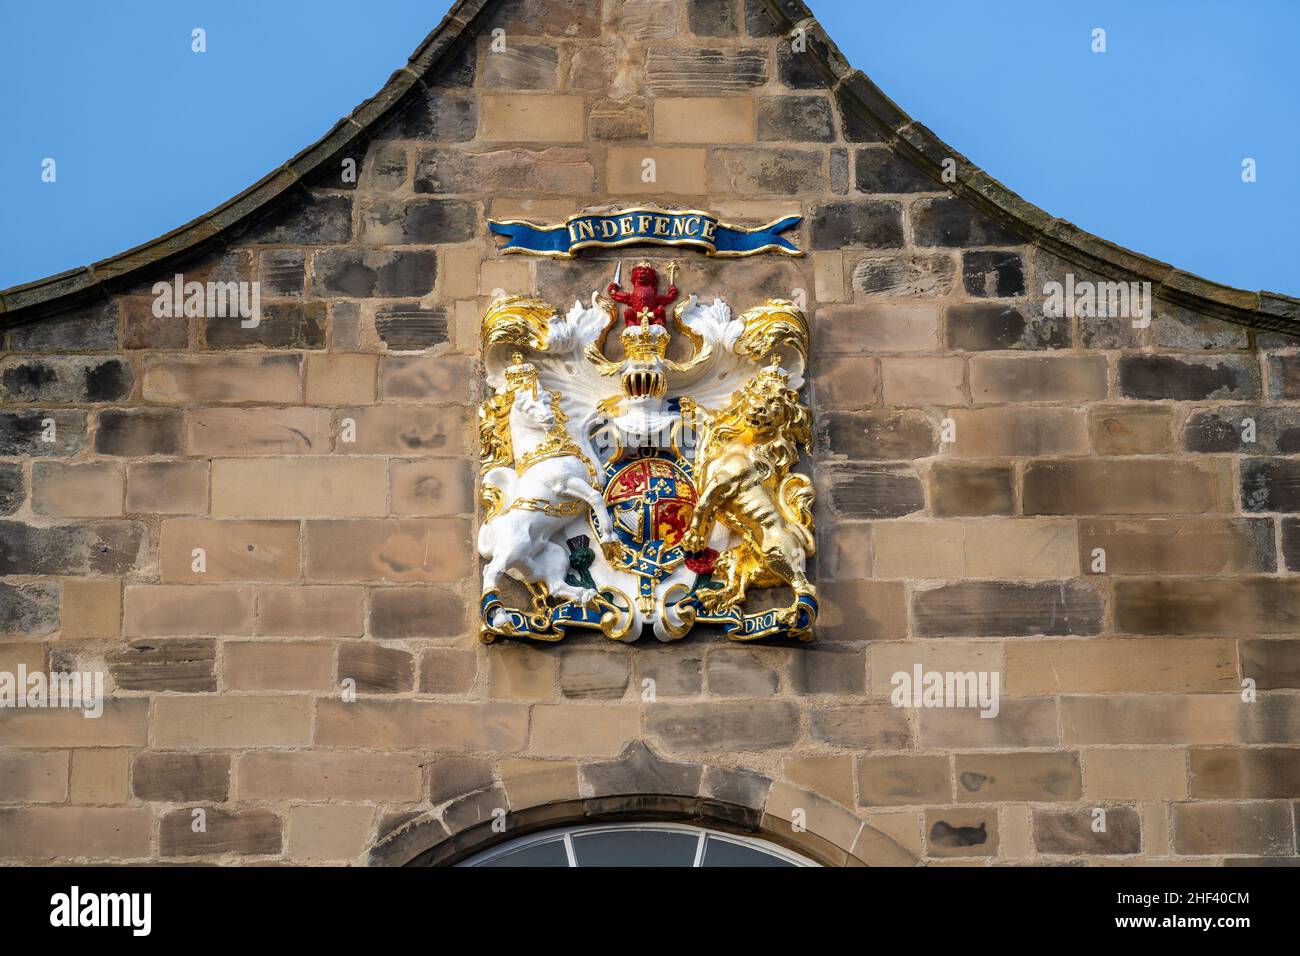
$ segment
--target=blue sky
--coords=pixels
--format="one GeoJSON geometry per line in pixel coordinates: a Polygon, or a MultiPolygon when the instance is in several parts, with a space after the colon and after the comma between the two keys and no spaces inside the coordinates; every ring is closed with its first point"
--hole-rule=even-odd
{"type": "MultiPolygon", "coordinates": [[[[813,10],[850,59],[908,112],[1021,196],[1095,233],[1218,282],[1300,295],[1300,259],[1293,227],[1300,212],[1300,3],[1295,0],[1079,0],[928,0],[924,3],[811,0],[813,10]],[[1256,160],[1257,182],[1242,183],[1241,162],[1256,160]],[[1106,30],[1106,53],[1091,52],[1093,29],[1106,30]]],[[[202,214],[249,185],[315,139],[383,83],[442,16],[445,0],[221,0],[80,0],[54,3],[0,2],[0,125],[7,141],[0,153],[0,288],[114,255],[202,214]],[[207,53],[190,52],[192,28],[207,30],[207,53]],[[57,182],[40,181],[44,158],[56,159],[57,182]]]]}

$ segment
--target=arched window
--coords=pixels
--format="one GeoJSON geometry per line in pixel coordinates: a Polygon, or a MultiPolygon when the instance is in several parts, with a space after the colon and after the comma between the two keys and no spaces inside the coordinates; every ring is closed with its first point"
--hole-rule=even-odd
{"type": "Polygon", "coordinates": [[[810,867],[818,864],[789,850],[759,839],[693,826],[662,823],[637,823],[580,826],[541,832],[504,843],[462,862],[459,866],[518,867],[810,867]]]}

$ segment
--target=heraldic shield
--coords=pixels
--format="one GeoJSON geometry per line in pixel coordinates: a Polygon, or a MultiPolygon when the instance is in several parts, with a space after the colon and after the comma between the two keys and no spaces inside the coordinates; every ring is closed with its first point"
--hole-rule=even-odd
{"type": "Polygon", "coordinates": [[[698,622],[718,625],[734,641],[812,639],[818,612],[817,593],[805,574],[814,546],[812,482],[795,468],[811,439],[811,413],[799,400],[809,348],[807,319],[790,301],[770,300],[736,317],[720,298],[704,305],[695,295],[679,300],[669,264],[669,287],[661,293],[658,272],[647,263],[637,263],[626,291],[616,269],[614,281],[562,315],[543,301],[515,294],[498,297],[483,316],[481,336],[489,395],[480,408],[482,522],[477,547],[484,560],[481,633],[485,643],[504,637],[557,641],[572,627],[596,628],[613,640],[634,641],[648,628],[661,641],[679,640],[698,622]],[[743,607],[751,588],[787,587],[790,602],[754,613],[743,607]],[[506,596],[507,578],[522,583],[528,608],[511,607],[506,596]],[[679,361],[668,356],[674,332],[686,338],[690,356],[679,361]]]}

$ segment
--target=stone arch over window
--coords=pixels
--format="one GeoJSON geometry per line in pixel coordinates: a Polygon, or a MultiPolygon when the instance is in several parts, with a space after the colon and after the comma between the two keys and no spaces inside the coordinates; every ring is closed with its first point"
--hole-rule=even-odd
{"type": "Polygon", "coordinates": [[[580,765],[540,760],[504,761],[497,783],[453,798],[432,811],[399,821],[383,834],[368,854],[370,866],[444,866],[456,864],[502,843],[545,830],[595,823],[678,822],[759,838],[827,866],[910,866],[919,864],[914,854],[837,802],[808,789],[752,771],[692,762],[662,760],[642,741],[631,743],[617,759],[580,765]]]}

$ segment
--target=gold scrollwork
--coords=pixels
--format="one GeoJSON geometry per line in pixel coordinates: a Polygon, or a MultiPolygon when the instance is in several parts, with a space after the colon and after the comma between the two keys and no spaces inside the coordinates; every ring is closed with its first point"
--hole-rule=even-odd
{"type": "Polygon", "coordinates": [[[607,638],[621,641],[629,632],[634,620],[631,610],[631,603],[627,595],[620,590],[611,586],[603,586],[594,601],[597,606],[605,609],[600,621],[600,629],[607,638]],[[606,597],[607,592],[622,600],[623,607],[619,606],[606,597]]]}
{"type": "Polygon", "coordinates": [[[536,298],[520,295],[503,295],[493,301],[482,318],[481,341],[484,350],[496,345],[508,345],[528,348],[543,352],[548,349],[548,326],[557,313],[548,303],[536,298]]]}
{"type": "Polygon", "coordinates": [[[806,317],[791,301],[778,299],[770,299],[763,304],[748,310],[740,316],[744,330],[735,348],[756,360],[761,360],[774,352],[796,350],[806,365],[808,351],[809,329],[806,317]]]}
{"type": "Polygon", "coordinates": [[[662,599],[660,617],[664,630],[671,639],[677,640],[685,636],[695,624],[696,612],[693,607],[689,606],[676,609],[681,621],[680,626],[675,626],[670,622],[669,611],[682,597],[689,593],[690,589],[684,582],[675,582],[665,592],[662,599]]]}

